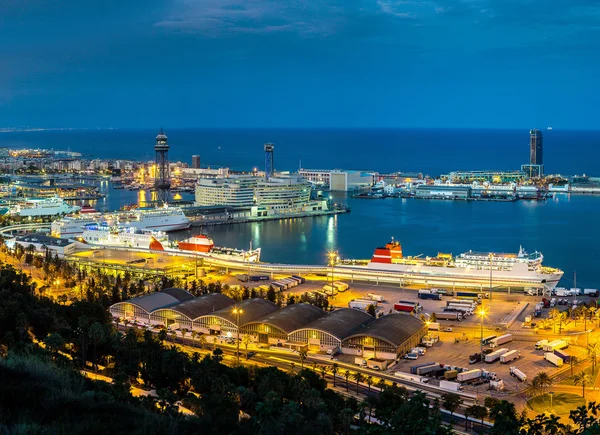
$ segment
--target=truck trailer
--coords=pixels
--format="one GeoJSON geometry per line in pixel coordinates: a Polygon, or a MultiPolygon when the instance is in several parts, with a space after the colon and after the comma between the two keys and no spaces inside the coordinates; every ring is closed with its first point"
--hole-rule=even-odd
{"type": "Polygon", "coordinates": [[[516,359],[520,357],[520,351],[518,350],[512,350],[510,351],[505,353],[500,356],[500,362],[503,363],[507,363],[516,359]]]}
{"type": "Polygon", "coordinates": [[[414,303],[397,303],[395,304],[394,305],[394,310],[399,312],[416,313],[418,312],[418,309],[419,305],[414,303]]]}
{"type": "Polygon", "coordinates": [[[462,313],[460,312],[437,312],[436,311],[435,316],[437,320],[443,320],[462,321],[463,317],[462,313]]]}
{"type": "Polygon", "coordinates": [[[423,299],[441,300],[442,299],[442,295],[431,291],[432,290],[419,290],[418,293],[418,298],[423,299]]]}
{"type": "Polygon", "coordinates": [[[561,349],[555,349],[554,352],[554,354],[564,360],[562,362],[569,363],[571,359],[571,354],[566,351],[567,350],[561,349]]]}
{"type": "Polygon", "coordinates": [[[558,356],[551,352],[546,352],[544,355],[544,359],[548,361],[557,367],[561,367],[562,366],[564,362],[562,358],[558,356]]]}
{"type": "Polygon", "coordinates": [[[554,340],[544,345],[543,348],[544,352],[553,352],[558,349],[558,350],[567,348],[568,347],[568,343],[566,341],[562,340],[554,340]]]}
{"type": "Polygon", "coordinates": [[[500,359],[501,356],[509,351],[509,349],[505,348],[500,348],[495,351],[490,353],[485,356],[485,362],[488,363],[492,363],[500,359]]]}
{"type": "Polygon", "coordinates": [[[458,382],[465,382],[480,378],[482,375],[482,370],[480,369],[473,369],[475,370],[471,370],[460,373],[458,373],[457,378],[458,382]]]}
{"type": "Polygon", "coordinates": [[[348,305],[351,308],[356,308],[364,310],[370,305],[377,305],[377,303],[373,301],[369,300],[361,299],[357,299],[350,301],[348,305]]]}
{"type": "Polygon", "coordinates": [[[401,372],[395,372],[395,376],[403,380],[418,383],[426,383],[430,380],[428,378],[412,374],[401,372]]]}
{"type": "Polygon", "coordinates": [[[439,385],[441,389],[448,391],[459,392],[462,388],[460,384],[461,383],[442,380],[441,380],[439,385]]]}
{"type": "Polygon", "coordinates": [[[527,377],[522,371],[515,367],[510,367],[509,370],[510,375],[516,378],[521,382],[526,382],[527,378],[527,377]]]}
{"type": "Polygon", "coordinates": [[[498,337],[490,341],[490,346],[491,348],[495,348],[501,345],[512,341],[514,339],[513,338],[512,334],[505,334],[503,335],[498,337]]]}

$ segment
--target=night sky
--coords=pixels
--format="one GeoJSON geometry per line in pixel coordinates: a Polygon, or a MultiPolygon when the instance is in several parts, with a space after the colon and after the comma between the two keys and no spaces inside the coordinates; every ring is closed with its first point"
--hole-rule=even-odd
{"type": "Polygon", "coordinates": [[[598,107],[600,103],[600,0],[441,0],[437,1],[351,0],[0,0],[0,127],[100,127],[135,128],[163,126],[174,127],[416,127],[583,128],[598,129],[598,107]]]}

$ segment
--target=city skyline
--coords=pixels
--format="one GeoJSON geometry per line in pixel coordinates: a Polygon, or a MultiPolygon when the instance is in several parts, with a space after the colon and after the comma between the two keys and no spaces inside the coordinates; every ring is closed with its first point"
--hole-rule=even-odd
{"type": "Polygon", "coordinates": [[[4,56],[5,67],[0,75],[0,113],[5,127],[89,127],[144,128],[162,125],[173,127],[429,127],[512,128],[594,128],[593,108],[599,96],[596,18],[600,10],[596,2],[580,0],[568,5],[535,1],[519,5],[488,0],[475,2],[337,1],[275,3],[271,1],[199,1],[141,2],[89,4],[66,2],[60,8],[35,1],[16,5],[3,5],[1,39],[11,43],[4,56]]]}

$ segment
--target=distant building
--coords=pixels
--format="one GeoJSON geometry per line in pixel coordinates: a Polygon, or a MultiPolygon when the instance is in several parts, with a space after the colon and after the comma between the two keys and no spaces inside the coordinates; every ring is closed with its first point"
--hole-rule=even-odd
{"type": "Polygon", "coordinates": [[[378,175],[376,172],[369,172],[353,170],[342,170],[300,169],[299,174],[311,183],[315,187],[333,191],[353,191],[368,188],[376,182],[378,175]]]}
{"type": "Polygon", "coordinates": [[[440,184],[438,185],[419,185],[416,190],[415,194],[415,198],[424,199],[467,199],[471,197],[472,189],[470,185],[444,184],[440,184]]]}
{"type": "Polygon", "coordinates": [[[274,145],[271,143],[267,143],[264,145],[265,155],[265,176],[267,180],[273,176],[274,170],[274,145]]]}
{"type": "Polygon", "coordinates": [[[247,175],[234,175],[227,177],[219,177],[212,179],[200,179],[196,185],[195,198],[195,205],[200,206],[213,206],[218,205],[236,207],[250,207],[255,204],[254,197],[254,190],[260,179],[256,177],[247,175]]]}
{"type": "Polygon", "coordinates": [[[229,168],[224,167],[222,168],[181,168],[179,169],[181,176],[181,178],[188,179],[213,178],[222,177],[229,177],[229,168]]]}
{"type": "Polygon", "coordinates": [[[192,155],[192,168],[197,169],[201,168],[200,167],[200,155],[192,155]]]}
{"type": "Polygon", "coordinates": [[[530,132],[530,165],[543,165],[543,137],[542,132],[538,129],[531,129],[530,132]]]}
{"type": "Polygon", "coordinates": [[[525,179],[527,175],[524,171],[495,171],[489,170],[487,171],[454,171],[447,175],[440,177],[444,180],[450,181],[452,183],[466,183],[470,184],[474,182],[484,182],[497,183],[501,184],[514,182],[517,183],[525,179]]]}
{"type": "Polygon", "coordinates": [[[6,242],[8,248],[12,248],[17,244],[22,246],[26,250],[31,244],[37,253],[45,253],[47,249],[51,253],[55,254],[60,258],[74,253],[76,249],[76,243],[63,238],[56,238],[36,233],[23,236],[18,236],[14,239],[6,242]]]}

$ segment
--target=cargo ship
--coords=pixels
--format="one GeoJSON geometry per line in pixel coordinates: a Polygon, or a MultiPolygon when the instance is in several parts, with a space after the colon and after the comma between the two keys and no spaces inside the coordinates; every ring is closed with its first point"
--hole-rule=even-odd
{"type": "Polygon", "coordinates": [[[494,287],[534,287],[552,290],[560,280],[564,272],[559,269],[542,266],[543,256],[540,252],[528,253],[521,247],[517,253],[486,253],[469,251],[456,256],[440,253],[435,257],[403,256],[402,247],[399,242],[393,240],[383,247],[376,248],[371,260],[368,264],[361,269],[383,275],[391,274],[407,281],[425,283],[431,285],[442,285],[475,287],[478,283],[482,288],[488,287],[491,280],[494,287]]]}
{"type": "Polygon", "coordinates": [[[82,235],[86,225],[95,223],[104,222],[114,226],[132,227],[140,229],[146,229],[167,232],[181,230],[190,228],[191,224],[189,220],[179,207],[171,207],[167,206],[158,208],[141,208],[123,212],[118,212],[101,214],[90,210],[82,210],[78,215],[66,216],[53,222],[51,226],[51,234],[56,237],[71,238],[82,235]]]}
{"type": "Polygon", "coordinates": [[[165,232],[142,229],[131,227],[123,227],[111,226],[105,222],[100,224],[89,224],[84,227],[83,233],[78,239],[82,242],[87,244],[96,245],[121,247],[142,248],[156,250],[164,250],[164,246],[168,244],[169,239],[165,232]]]}

